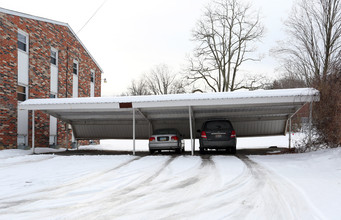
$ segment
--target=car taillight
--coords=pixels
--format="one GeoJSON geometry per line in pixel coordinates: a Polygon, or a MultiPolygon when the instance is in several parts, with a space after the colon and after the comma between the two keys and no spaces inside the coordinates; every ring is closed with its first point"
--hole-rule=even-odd
{"type": "Polygon", "coordinates": [[[201,138],[207,138],[206,133],[207,132],[203,131],[201,133],[201,138]]]}
{"type": "Polygon", "coordinates": [[[180,139],[176,136],[172,136],[171,138],[172,142],[173,140],[176,141],[180,139]]]}
{"type": "Polygon", "coordinates": [[[155,141],[155,137],[151,137],[150,136],[149,141],[155,141]]]}
{"type": "Polygon", "coordinates": [[[233,130],[231,133],[230,138],[236,138],[236,132],[233,130]]]}

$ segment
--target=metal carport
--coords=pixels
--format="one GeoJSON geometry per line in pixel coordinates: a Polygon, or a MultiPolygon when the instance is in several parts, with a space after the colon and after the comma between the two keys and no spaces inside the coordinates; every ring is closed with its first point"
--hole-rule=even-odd
{"type": "Polygon", "coordinates": [[[319,101],[319,92],[311,88],[303,88],[301,89],[265,90],[216,93],[174,94],[170,95],[138,96],[105,97],[68,98],[46,99],[30,99],[19,104],[19,108],[34,111],[39,110],[49,114],[71,125],[76,139],[133,139],[133,151],[135,155],[135,139],[148,139],[153,129],[173,127],[178,128],[185,137],[192,139],[192,155],[194,151],[194,138],[198,136],[196,132],[205,120],[213,118],[226,118],[231,120],[239,137],[246,136],[285,135],[288,122],[291,118],[304,104],[319,101]]]}

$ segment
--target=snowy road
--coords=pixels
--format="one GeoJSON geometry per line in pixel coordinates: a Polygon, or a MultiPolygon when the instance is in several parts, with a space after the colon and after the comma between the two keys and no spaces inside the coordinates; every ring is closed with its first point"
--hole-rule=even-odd
{"type": "Polygon", "coordinates": [[[242,155],[237,156],[219,155],[189,156],[149,156],[141,157],[125,155],[109,156],[74,156],[38,155],[19,155],[14,157],[3,158],[0,162],[0,219],[318,219],[322,218],[310,202],[296,187],[266,168],[242,155]]]}

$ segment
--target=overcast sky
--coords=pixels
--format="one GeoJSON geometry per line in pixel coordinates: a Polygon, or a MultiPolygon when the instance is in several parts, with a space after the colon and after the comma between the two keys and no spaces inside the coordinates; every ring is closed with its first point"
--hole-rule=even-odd
{"type": "MultiPolygon", "coordinates": [[[[67,23],[77,33],[101,4],[105,2],[103,6],[78,35],[81,40],[104,71],[103,78],[107,79],[108,83],[102,85],[102,96],[108,96],[119,95],[126,91],[132,79],[137,79],[156,65],[163,63],[169,65],[175,72],[180,70],[186,63],[186,55],[190,54],[195,45],[191,40],[191,31],[202,14],[204,7],[211,0],[106,0],[60,0],[56,1],[44,0],[0,0],[0,7],[67,23]]],[[[266,29],[266,36],[258,46],[259,52],[265,56],[261,62],[248,64],[241,70],[244,72],[261,73],[274,77],[275,69],[278,65],[275,60],[269,54],[269,50],[275,46],[277,41],[284,38],[283,22],[287,17],[291,9],[293,0],[252,0],[253,8],[260,11],[263,18],[263,22],[266,29]]]]}

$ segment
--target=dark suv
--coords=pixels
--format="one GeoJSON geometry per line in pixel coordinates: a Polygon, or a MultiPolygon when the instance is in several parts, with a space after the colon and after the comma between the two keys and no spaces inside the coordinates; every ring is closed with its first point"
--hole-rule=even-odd
{"type": "Polygon", "coordinates": [[[199,138],[200,144],[200,153],[204,153],[206,149],[225,149],[233,154],[237,153],[236,152],[236,133],[230,121],[225,119],[218,119],[214,120],[209,120],[203,123],[201,130],[197,131],[201,133],[199,138]]]}

